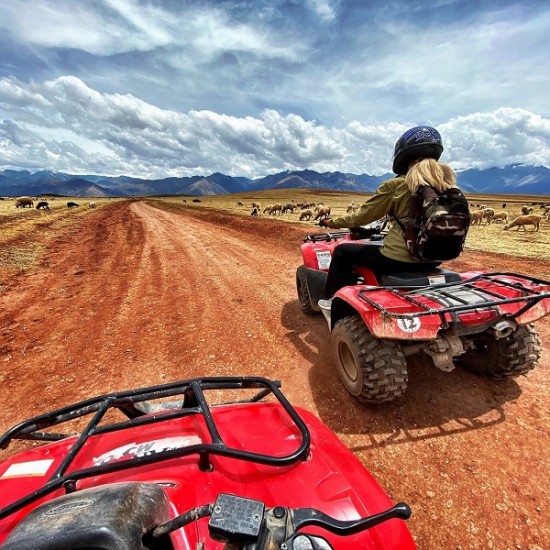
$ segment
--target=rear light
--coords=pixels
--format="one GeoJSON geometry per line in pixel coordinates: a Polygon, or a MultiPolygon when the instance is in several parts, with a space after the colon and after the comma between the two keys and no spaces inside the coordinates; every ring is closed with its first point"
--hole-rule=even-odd
{"type": "Polygon", "coordinates": [[[494,309],[486,309],[482,310],[476,310],[458,314],[458,320],[464,324],[482,324],[490,322],[495,319],[500,315],[498,311],[494,309]]]}

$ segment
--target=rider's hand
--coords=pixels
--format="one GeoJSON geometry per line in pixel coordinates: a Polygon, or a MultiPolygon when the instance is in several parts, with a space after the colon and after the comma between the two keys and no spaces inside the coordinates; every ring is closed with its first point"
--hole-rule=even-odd
{"type": "Polygon", "coordinates": [[[320,220],[318,225],[322,227],[329,227],[329,222],[332,221],[332,218],[325,218],[320,220]]]}

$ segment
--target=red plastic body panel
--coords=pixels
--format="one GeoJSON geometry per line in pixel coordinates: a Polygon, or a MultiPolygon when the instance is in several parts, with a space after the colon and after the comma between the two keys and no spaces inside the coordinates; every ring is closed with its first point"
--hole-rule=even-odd
{"type": "MultiPolygon", "coordinates": [[[[392,506],[391,500],[365,468],[325,425],[308,411],[296,409],[309,427],[312,442],[310,459],[288,466],[276,467],[218,456],[211,456],[212,471],[201,471],[198,467],[198,456],[192,455],[77,481],[78,489],[122,481],[141,481],[161,484],[169,498],[173,517],[194,507],[213,502],[219,493],[224,492],[261,500],[268,506],[314,507],[340,520],[355,519],[383,511],[392,506]]],[[[131,456],[172,446],[190,445],[209,436],[202,416],[193,415],[90,437],[71,465],[69,472],[110,461],[122,461],[131,456]]],[[[283,456],[297,447],[298,432],[278,405],[273,403],[248,403],[213,408],[213,416],[222,437],[227,444],[258,452],[283,456]]],[[[57,467],[70,449],[74,438],[34,448],[0,463],[0,507],[7,505],[43,485],[47,475],[57,467]]],[[[335,548],[414,549],[415,545],[405,523],[399,520],[391,520],[365,532],[344,538],[311,527],[306,532],[316,532],[328,539],[335,548]]],[[[176,550],[193,549],[202,541],[207,549],[221,549],[224,545],[210,540],[206,517],[170,534],[176,550]]],[[[37,502],[0,521],[0,544],[14,527],[37,502]]],[[[47,498],[60,496],[60,492],[47,498]]]]}
{"type": "MultiPolygon", "coordinates": [[[[417,291],[414,295],[414,302],[406,298],[407,289],[397,290],[381,287],[372,271],[367,267],[362,266],[354,268],[363,278],[364,284],[344,287],[335,294],[333,305],[333,313],[338,312],[339,300],[346,303],[360,315],[372,334],[381,339],[414,340],[432,340],[438,337],[440,331],[458,322],[465,326],[479,326],[485,329],[500,319],[513,318],[514,322],[520,325],[532,323],[550,313],[550,298],[545,298],[539,301],[533,301],[521,312],[528,301],[521,301],[522,296],[550,293],[550,285],[535,281],[530,278],[512,274],[495,274],[473,271],[460,274],[462,282],[480,276],[484,276],[479,280],[473,281],[469,288],[482,292],[485,297],[495,296],[495,305],[477,309],[474,304],[462,318],[445,311],[437,312],[446,308],[443,302],[434,299],[433,289],[429,286],[423,287],[426,291],[426,297],[417,291]]],[[[348,234],[339,238],[328,241],[305,242],[301,247],[304,264],[308,268],[327,271],[334,248],[344,242],[356,242],[360,244],[367,241],[353,241],[348,234]]],[[[461,289],[459,282],[456,287],[447,287],[450,294],[461,289]]]]}

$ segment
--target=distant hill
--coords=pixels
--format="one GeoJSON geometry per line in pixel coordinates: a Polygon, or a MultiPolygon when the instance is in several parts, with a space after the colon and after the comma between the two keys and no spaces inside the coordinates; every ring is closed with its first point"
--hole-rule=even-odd
{"type": "MultiPolygon", "coordinates": [[[[166,195],[217,195],[269,189],[297,188],[357,192],[372,192],[385,180],[394,176],[390,173],[379,176],[334,172],[320,173],[312,170],[286,171],[256,179],[229,176],[217,172],[209,176],[173,177],[155,180],[150,180],[123,176],[111,177],[96,175],[75,175],[50,171],[31,172],[27,171],[0,170],[0,196],[41,195],[62,195],[76,197],[110,197],[166,195]]],[[[541,195],[550,194],[550,170],[545,167],[516,165],[507,167],[482,170],[466,170],[458,173],[458,184],[465,192],[487,194],[518,194],[541,195]]]]}

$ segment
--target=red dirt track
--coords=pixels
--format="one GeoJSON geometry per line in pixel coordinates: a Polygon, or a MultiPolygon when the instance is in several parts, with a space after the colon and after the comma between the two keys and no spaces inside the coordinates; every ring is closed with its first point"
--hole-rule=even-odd
{"type": "MultiPolygon", "coordinates": [[[[536,324],[544,344],[540,366],[527,376],[506,381],[487,380],[458,369],[446,374],[421,359],[410,361],[408,393],[399,401],[376,408],[361,405],[345,392],[331,363],[329,332],[322,317],[304,316],[296,296],[294,271],[301,262],[300,245],[306,232],[317,229],[296,223],[234,215],[197,206],[157,208],[154,201],[124,201],[112,203],[78,220],[48,246],[36,267],[25,274],[0,278],[0,358],[1,402],[0,432],[23,419],[97,394],[201,376],[220,375],[258,375],[283,381],[282,389],[292,403],[313,411],[348,445],[396,501],[406,501],[414,511],[408,525],[420,549],[518,549],[541,550],[550,548],[550,412],[549,407],[550,317],[536,324]]],[[[450,268],[512,271],[537,276],[541,272],[539,260],[467,251],[450,268]]],[[[16,445],[0,453],[0,459],[18,450],[16,445]]]]}

